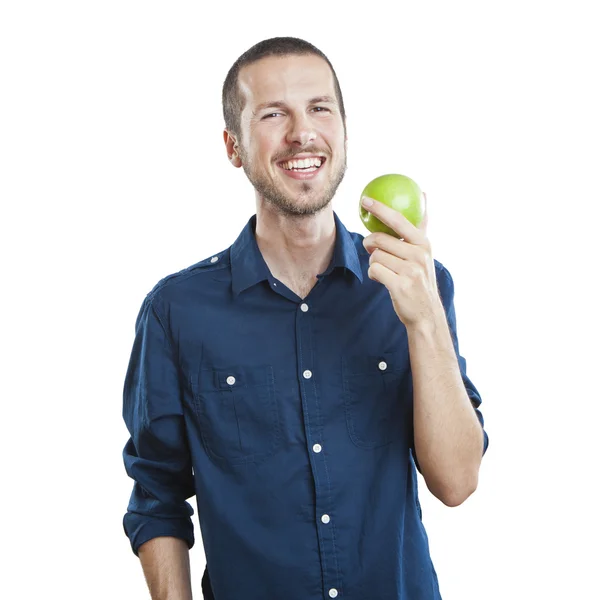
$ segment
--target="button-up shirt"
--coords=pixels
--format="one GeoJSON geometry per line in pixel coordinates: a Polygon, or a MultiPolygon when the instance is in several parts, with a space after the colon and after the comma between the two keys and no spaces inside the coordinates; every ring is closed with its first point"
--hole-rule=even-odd
{"type": "MultiPolygon", "coordinates": [[[[159,536],[174,536],[194,545],[191,498],[195,496],[206,560],[202,583],[205,598],[220,600],[319,600],[333,598],[353,600],[430,600],[440,598],[437,576],[431,559],[418,496],[416,455],[414,451],[412,379],[406,328],[395,313],[387,288],[368,277],[369,255],[362,245],[363,235],[347,231],[335,212],[336,238],[332,261],[303,300],[270,273],[256,242],[254,214],[231,247],[158,282],[144,300],[136,321],[134,343],[125,379],[123,416],[131,436],[123,449],[125,468],[135,483],[123,524],[135,555],[142,543],[159,536]]],[[[459,353],[453,297],[453,281],[447,269],[435,259],[437,282],[466,390],[482,426],[481,397],[466,373],[466,361],[459,353]]],[[[489,440],[484,430],[484,453],[489,440]]]]}

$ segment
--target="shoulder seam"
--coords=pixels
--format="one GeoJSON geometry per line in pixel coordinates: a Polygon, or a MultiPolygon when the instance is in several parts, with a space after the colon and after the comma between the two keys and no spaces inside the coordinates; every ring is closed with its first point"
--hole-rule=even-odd
{"type": "MultiPolygon", "coordinates": [[[[203,272],[214,272],[226,268],[229,263],[221,261],[219,263],[199,264],[197,266],[189,267],[178,272],[166,276],[157,283],[148,294],[151,301],[156,294],[169,284],[176,284],[185,281],[191,277],[203,272]],[[206,267],[212,267],[209,269],[206,267]]],[[[219,253],[212,256],[218,256],[219,253]]]]}

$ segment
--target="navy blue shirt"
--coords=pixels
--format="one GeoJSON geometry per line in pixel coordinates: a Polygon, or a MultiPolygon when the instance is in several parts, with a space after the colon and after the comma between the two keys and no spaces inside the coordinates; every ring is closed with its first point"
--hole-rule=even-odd
{"type": "MultiPolygon", "coordinates": [[[[123,524],[135,555],[140,545],[156,536],[174,536],[194,545],[193,510],[187,500],[195,495],[206,561],[202,585],[205,598],[220,600],[320,600],[334,598],[353,600],[439,600],[438,580],[431,558],[417,493],[417,468],[414,457],[412,380],[406,328],[395,314],[387,288],[367,277],[369,256],[362,244],[363,235],[348,232],[335,213],[336,239],[333,260],[304,300],[272,276],[256,244],[254,215],[231,248],[163,279],[147,294],[136,320],[134,343],[125,380],[123,415],[131,436],[123,451],[126,472],[135,482],[123,524]]],[[[482,426],[481,397],[466,373],[466,360],[459,355],[453,299],[453,281],[447,269],[435,260],[437,280],[466,389],[482,426]]],[[[484,453],[489,441],[485,432],[484,453]]]]}

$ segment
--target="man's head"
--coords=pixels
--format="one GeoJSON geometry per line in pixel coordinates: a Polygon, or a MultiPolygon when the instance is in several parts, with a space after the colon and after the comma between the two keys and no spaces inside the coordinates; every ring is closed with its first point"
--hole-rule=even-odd
{"type": "Polygon", "coordinates": [[[309,43],[296,38],[274,38],[259,43],[243,54],[230,69],[223,87],[224,138],[229,156],[235,167],[242,167],[261,198],[284,214],[295,215],[307,215],[316,213],[329,204],[343,178],[346,168],[346,119],[341,90],[334,69],[325,55],[309,43]],[[305,163],[295,164],[288,161],[316,157],[316,168],[305,163]]]}

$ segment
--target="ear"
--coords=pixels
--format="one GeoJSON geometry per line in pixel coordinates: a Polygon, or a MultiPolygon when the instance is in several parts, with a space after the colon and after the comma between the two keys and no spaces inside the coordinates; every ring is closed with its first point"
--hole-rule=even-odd
{"type": "Polygon", "coordinates": [[[228,158],[232,165],[238,168],[242,166],[242,161],[239,152],[239,146],[235,136],[225,129],[223,133],[224,140],[226,148],[228,158]]]}

